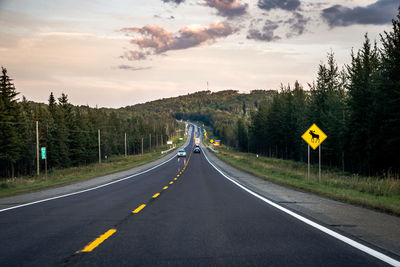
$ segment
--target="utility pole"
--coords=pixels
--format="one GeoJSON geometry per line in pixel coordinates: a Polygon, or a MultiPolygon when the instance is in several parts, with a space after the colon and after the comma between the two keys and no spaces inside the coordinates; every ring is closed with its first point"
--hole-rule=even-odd
{"type": "Polygon", "coordinates": [[[125,132],[125,157],[127,157],[127,137],[125,132]]]}
{"type": "Polygon", "coordinates": [[[38,125],[38,121],[36,121],[36,149],[37,165],[37,176],[39,176],[39,136],[38,125]]]}
{"type": "Polygon", "coordinates": [[[142,136],[141,141],[141,153],[143,156],[143,139],[144,139],[142,136]]]}
{"type": "Polygon", "coordinates": [[[151,150],[151,132],[149,135],[149,150],[151,150]]]}
{"type": "Polygon", "coordinates": [[[100,133],[100,129],[98,129],[98,152],[99,160],[99,164],[101,164],[101,139],[100,139],[101,137],[100,133]]]}

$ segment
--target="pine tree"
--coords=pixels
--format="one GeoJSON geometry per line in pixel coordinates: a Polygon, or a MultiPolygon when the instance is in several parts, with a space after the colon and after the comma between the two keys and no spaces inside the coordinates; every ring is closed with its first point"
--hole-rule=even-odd
{"type": "Polygon", "coordinates": [[[398,149],[400,145],[400,65],[400,6],[398,12],[397,19],[392,21],[393,31],[384,33],[381,37],[383,48],[381,52],[382,61],[381,68],[381,77],[380,90],[376,92],[376,98],[378,99],[377,108],[380,112],[380,116],[382,127],[382,129],[379,136],[376,137],[383,141],[382,142],[381,151],[379,151],[380,166],[387,170],[391,169],[398,173],[400,168],[399,164],[400,160],[398,149]]]}
{"type": "Polygon", "coordinates": [[[20,110],[17,101],[17,93],[11,78],[7,74],[6,68],[2,67],[2,74],[0,78],[0,153],[0,169],[5,171],[1,174],[8,176],[15,176],[14,170],[15,164],[20,157],[20,153],[21,141],[19,136],[17,123],[20,115],[20,110]]]}
{"type": "Polygon", "coordinates": [[[353,170],[370,174],[373,166],[373,159],[375,139],[375,133],[379,131],[379,124],[376,120],[374,104],[375,100],[374,94],[376,79],[378,64],[379,63],[376,45],[372,46],[366,33],[364,43],[362,48],[355,56],[353,52],[351,65],[347,67],[348,75],[349,79],[347,104],[349,112],[349,119],[347,125],[347,131],[346,136],[347,144],[346,146],[349,153],[349,159],[353,162],[352,165],[353,170]]]}

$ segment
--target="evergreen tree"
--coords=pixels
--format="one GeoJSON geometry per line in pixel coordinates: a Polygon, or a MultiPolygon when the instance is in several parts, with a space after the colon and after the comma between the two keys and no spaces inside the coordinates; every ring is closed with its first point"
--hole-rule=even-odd
{"type": "Polygon", "coordinates": [[[353,169],[359,172],[370,173],[373,166],[373,158],[375,143],[375,135],[379,130],[379,124],[376,120],[376,110],[374,106],[375,98],[374,92],[376,84],[376,78],[379,61],[376,45],[372,48],[369,38],[365,34],[365,41],[361,50],[355,56],[353,52],[351,65],[347,67],[349,79],[347,104],[349,112],[349,119],[347,123],[347,129],[346,138],[350,161],[353,169]],[[373,125],[375,121],[378,125],[373,125]]]}
{"type": "Polygon", "coordinates": [[[15,164],[21,157],[20,151],[21,145],[21,141],[18,132],[18,128],[17,124],[19,120],[20,112],[19,106],[17,102],[17,93],[11,78],[7,74],[6,68],[2,67],[2,74],[0,78],[0,154],[0,169],[3,171],[2,175],[10,176],[14,177],[15,164]]]}
{"type": "Polygon", "coordinates": [[[382,129],[378,136],[375,136],[382,142],[381,150],[377,152],[380,160],[379,165],[387,170],[391,169],[398,173],[400,166],[400,156],[397,149],[400,147],[400,113],[400,6],[398,12],[397,19],[392,20],[393,31],[384,33],[381,37],[383,48],[381,52],[382,61],[381,68],[381,75],[380,90],[376,92],[375,97],[378,99],[377,108],[380,112],[379,116],[381,120],[382,129]]]}

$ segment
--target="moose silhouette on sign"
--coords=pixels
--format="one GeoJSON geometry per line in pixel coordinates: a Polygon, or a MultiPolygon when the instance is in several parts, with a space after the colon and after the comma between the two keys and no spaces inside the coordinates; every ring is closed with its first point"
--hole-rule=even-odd
{"type": "Polygon", "coordinates": [[[314,133],[316,132],[311,130],[310,129],[309,134],[312,136],[311,141],[313,143],[317,143],[317,142],[319,143],[320,142],[319,135],[314,133]]]}

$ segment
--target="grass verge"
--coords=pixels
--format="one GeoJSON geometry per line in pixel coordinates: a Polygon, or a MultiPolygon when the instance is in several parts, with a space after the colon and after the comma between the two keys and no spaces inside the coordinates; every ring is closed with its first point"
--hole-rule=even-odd
{"type": "Polygon", "coordinates": [[[384,177],[367,177],[346,173],[336,169],[327,168],[323,168],[321,172],[321,183],[318,182],[318,165],[312,165],[311,169],[310,182],[307,181],[307,163],[265,157],[261,156],[257,157],[255,154],[239,152],[223,146],[218,149],[219,153],[214,153],[220,159],[242,170],[252,174],[258,177],[275,183],[318,194],[325,197],[378,210],[400,216],[400,181],[399,177],[394,177],[389,174],[384,177]]]}
{"type": "MultiPolygon", "coordinates": [[[[158,159],[166,155],[160,152],[167,150],[169,146],[165,145],[156,148],[155,150],[143,154],[123,156],[121,155],[110,156],[107,160],[102,162],[101,164],[95,163],[83,166],[51,170],[46,178],[43,171],[40,176],[27,176],[0,180],[0,198],[19,194],[31,192],[68,184],[121,171],[136,167],[158,159]]],[[[185,140],[181,140],[181,142],[178,137],[173,140],[177,147],[178,147],[184,144],[185,140]]]]}

